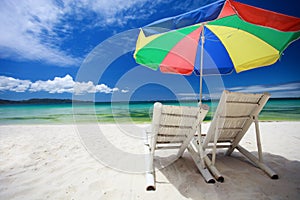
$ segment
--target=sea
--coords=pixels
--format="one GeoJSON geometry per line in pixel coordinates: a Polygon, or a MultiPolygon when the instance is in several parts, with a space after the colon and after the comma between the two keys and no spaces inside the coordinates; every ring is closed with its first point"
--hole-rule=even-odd
{"type": "MultiPolygon", "coordinates": [[[[122,102],[112,103],[69,103],[57,104],[53,103],[49,104],[10,104],[0,105],[0,125],[19,124],[61,124],[84,123],[92,123],[96,122],[103,123],[150,123],[151,121],[154,102],[122,102]]],[[[259,116],[259,120],[264,121],[300,121],[300,99],[270,99],[265,106],[259,116]]],[[[204,121],[210,121],[218,104],[218,101],[206,101],[202,103],[209,105],[210,108],[209,112],[204,121]]],[[[161,103],[168,105],[197,106],[197,102],[184,102],[164,101],[161,103]]]]}

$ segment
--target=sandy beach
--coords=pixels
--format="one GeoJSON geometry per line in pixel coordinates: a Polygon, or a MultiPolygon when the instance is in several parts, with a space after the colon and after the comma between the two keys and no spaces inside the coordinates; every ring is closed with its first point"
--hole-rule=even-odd
{"type": "MultiPolygon", "coordinates": [[[[74,124],[66,125],[1,125],[0,130],[0,199],[110,199],[250,199],[300,199],[300,137],[299,133],[300,127],[300,122],[260,122],[262,142],[265,162],[280,175],[278,180],[272,180],[263,172],[246,160],[237,151],[230,157],[224,157],[221,152],[217,157],[216,165],[225,178],[225,183],[206,184],[198,171],[190,155],[186,151],[183,157],[172,164],[156,172],[157,190],[148,192],[144,189],[146,185],[144,174],[131,172],[107,165],[96,158],[83,143],[78,126],[74,124]]],[[[125,132],[122,127],[112,124],[98,125],[109,142],[124,152],[128,152],[134,154],[143,152],[143,140],[137,136],[139,131],[148,125],[142,124],[130,127],[125,132]],[[132,135],[127,133],[133,131],[132,135]]],[[[256,152],[254,127],[252,126],[242,141],[242,145],[251,151],[256,152]]],[[[119,165],[124,167],[133,163],[124,159],[118,159],[119,165]]],[[[84,128],[87,132],[93,131],[90,124],[84,124],[84,128]]],[[[210,123],[204,123],[204,131],[208,129],[210,123]]],[[[117,159],[121,155],[115,155],[117,159]]]]}

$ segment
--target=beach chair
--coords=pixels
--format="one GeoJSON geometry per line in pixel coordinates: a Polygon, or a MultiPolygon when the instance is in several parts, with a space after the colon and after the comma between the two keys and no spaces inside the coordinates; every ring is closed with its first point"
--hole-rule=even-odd
{"type": "Polygon", "coordinates": [[[145,130],[146,139],[145,143],[146,151],[146,175],[147,185],[146,190],[155,190],[155,179],[154,160],[155,152],[160,151],[166,151],[172,149],[176,149],[172,151],[176,154],[174,161],[182,156],[185,150],[189,145],[191,141],[194,137],[196,132],[199,125],[203,120],[207,113],[209,108],[207,105],[202,105],[201,108],[199,107],[175,106],[163,105],[161,103],[155,102],[153,112],[152,123],[150,129],[145,130]]]}
{"type": "Polygon", "coordinates": [[[193,145],[198,145],[200,142],[200,148],[202,152],[202,156],[201,160],[211,171],[217,180],[220,179],[222,182],[224,179],[216,168],[215,168],[216,152],[218,148],[227,149],[226,155],[230,156],[235,149],[236,149],[257,166],[269,175],[273,179],[278,179],[278,175],[272,170],[264,164],[263,159],[259,127],[258,116],[264,106],[268,100],[270,96],[268,93],[260,94],[252,94],[232,92],[225,90],[222,95],[209,128],[207,134],[202,134],[202,139],[199,143],[197,140],[192,141],[193,145]],[[254,123],[256,135],[258,156],[255,156],[240,145],[239,144],[241,140],[249,128],[252,123],[254,123]],[[209,148],[213,152],[210,160],[206,154],[209,148]]]}

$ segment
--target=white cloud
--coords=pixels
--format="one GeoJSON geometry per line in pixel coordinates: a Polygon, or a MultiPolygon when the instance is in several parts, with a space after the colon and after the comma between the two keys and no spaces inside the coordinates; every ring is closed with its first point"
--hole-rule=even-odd
{"type": "MultiPolygon", "coordinates": [[[[0,30],[2,30],[0,36],[0,58],[10,58],[24,60],[42,61],[50,64],[54,64],[60,66],[78,66],[83,58],[74,56],[67,50],[61,48],[66,38],[72,38],[72,31],[78,24],[74,25],[74,20],[80,21],[86,19],[90,19],[90,24],[86,24],[80,28],[93,28],[96,26],[104,27],[108,25],[118,26],[122,26],[126,24],[127,20],[141,17],[142,9],[135,9],[144,5],[151,0],[133,0],[129,1],[117,0],[112,0],[108,1],[102,0],[80,0],[76,1],[68,0],[57,1],[53,0],[2,0],[0,8],[0,30]]],[[[149,16],[151,12],[145,13],[149,16]]]]}
{"type": "Polygon", "coordinates": [[[59,31],[56,30],[56,26],[62,19],[64,13],[62,9],[57,6],[53,1],[42,0],[36,1],[35,0],[19,1],[5,0],[1,1],[0,14],[0,29],[3,30],[0,35],[0,57],[3,58],[12,57],[16,59],[43,61],[47,63],[55,64],[63,66],[69,66],[76,65],[80,62],[80,58],[76,58],[61,50],[60,51],[59,44],[61,39],[58,35],[59,31]]]}
{"type": "Polygon", "coordinates": [[[65,77],[56,77],[52,80],[48,80],[44,81],[40,80],[33,82],[26,80],[22,80],[4,76],[0,76],[0,91],[4,91],[25,92],[42,92],[40,91],[48,92],[52,94],[57,93],[73,93],[78,95],[82,95],[88,93],[105,93],[107,94],[117,92],[120,90],[117,88],[111,88],[104,84],[95,85],[92,81],[84,82],[78,82],[74,81],[70,75],[66,75],[65,77]]]}
{"type": "Polygon", "coordinates": [[[124,93],[128,93],[130,91],[127,89],[122,89],[121,92],[124,93]]]}
{"type": "Polygon", "coordinates": [[[289,83],[274,85],[256,85],[252,86],[238,87],[228,88],[228,90],[232,91],[250,93],[261,93],[266,92],[270,93],[272,97],[300,97],[300,82],[292,82],[294,83],[289,83]]]}
{"type": "Polygon", "coordinates": [[[42,81],[40,80],[35,82],[31,84],[31,86],[29,90],[30,92],[34,92],[45,91],[51,93],[62,93],[66,92],[71,93],[74,91],[74,87],[75,83],[70,75],[66,75],[65,77],[56,77],[52,80],[42,81]]]}
{"type": "Polygon", "coordinates": [[[31,83],[29,80],[23,80],[17,79],[10,77],[0,76],[0,91],[5,91],[5,90],[17,92],[25,92],[30,87],[31,83]]]}
{"type": "Polygon", "coordinates": [[[117,88],[111,88],[104,84],[96,85],[95,85],[90,81],[88,82],[76,82],[75,86],[74,87],[74,93],[78,95],[86,93],[107,93],[105,94],[113,93],[119,91],[119,89],[117,88]]]}
{"type": "MultiPolygon", "coordinates": [[[[167,6],[171,5],[173,6],[169,9],[187,11],[195,8],[199,4],[194,1],[184,2],[176,2],[177,8],[174,4],[174,0],[102,0],[20,0],[1,0],[0,13],[0,58],[10,58],[22,60],[40,61],[61,66],[78,66],[83,59],[84,55],[80,57],[73,55],[70,50],[65,47],[64,42],[70,38],[74,38],[73,32],[77,29],[81,31],[98,27],[105,27],[110,26],[115,27],[126,26],[129,20],[140,19],[146,19],[158,12],[157,5],[167,6]]],[[[90,49],[85,49],[83,55],[90,49]]]]}
{"type": "MultiPolygon", "coordinates": [[[[93,1],[95,0],[89,0],[87,6],[89,9],[98,14],[98,16],[102,17],[103,21],[100,21],[100,23],[96,24],[101,26],[101,22],[104,25],[111,25],[124,26],[127,22],[127,20],[139,18],[146,17],[150,16],[153,12],[151,8],[153,1],[147,0],[132,0],[128,1],[120,0],[113,0],[107,1],[99,0],[93,1]],[[145,9],[145,6],[147,6],[147,9],[145,9]]],[[[156,1],[157,4],[160,1],[156,1]]]]}
{"type": "Polygon", "coordinates": [[[99,84],[101,85],[97,85],[96,88],[96,92],[109,93],[116,92],[120,90],[117,88],[109,88],[107,85],[103,84],[99,84]]]}
{"type": "MultiPolygon", "coordinates": [[[[235,92],[252,93],[262,93],[266,92],[270,93],[272,98],[281,98],[296,97],[300,97],[300,82],[293,82],[291,83],[278,84],[268,85],[259,85],[247,86],[243,86],[228,88],[224,88],[224,89],[235,92]]],[[[199,98],[199,94],[193,93],[179,93],[178,96],[179,96],[181,100],[189,100],[197,98],[199,98]]],[[[221,89],[219,92],[209,93],[203,93],[203,99],[218,99],[221,97],[222,91],[221,89]]]]}

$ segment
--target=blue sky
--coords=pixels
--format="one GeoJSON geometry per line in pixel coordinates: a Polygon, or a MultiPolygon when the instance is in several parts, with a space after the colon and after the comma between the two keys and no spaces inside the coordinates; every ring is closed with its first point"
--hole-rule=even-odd
{"type": "MultiPolygon", "coordinates": [[[[199,77],[195,76],[183,77],[179,75],[169,75],[156,72],[136,64],[132,56],[135,41],[139,28],[159,19],[180,14],[197,8],[210,1],[182,0],[116,0],[104,1],[80,0],[76,1],[66,0],[2,0],[0,4],[0,75],[0,99],[6,99],[17,100],[35,98],[72,98],[97,101],[189,99],[196,98],[199,87],[199,77]]],[[[234,71],[231,75],[205,77],[204,96],[211,97],[218,96],[223,89],[245,92],[270,92],[273,97],[300,97],[300,61],[298,57],[300,48],[299,39],[288,47],[279,61],[271,66],[237,74],[234,71]]],[[[264,8],[299,17],[296,0],[283,1],[242,0],[247,3],[264,8]]]]}

